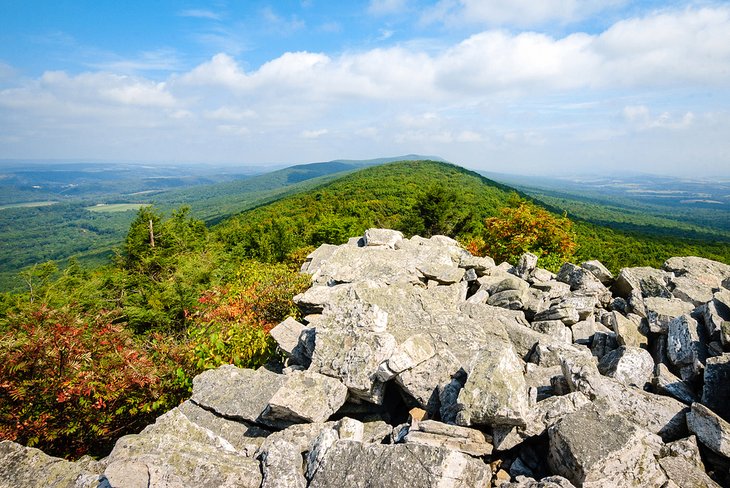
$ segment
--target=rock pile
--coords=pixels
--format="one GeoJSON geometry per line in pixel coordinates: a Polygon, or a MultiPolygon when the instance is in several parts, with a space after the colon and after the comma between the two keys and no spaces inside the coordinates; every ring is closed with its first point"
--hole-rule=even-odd
{"type": "Polygon", "coordinates": [[[661,269],[624,268],[616,278],[598,261],[564,265],[557,274],[536,267],[536,256],[524,255],[516,266],[470,255],[446,236],[404,238],[399,232],[373,228],[342,246],[323,245],[309,256],[302,270],[312,276],[313,287],[294,299],[305,315],[302,322],[289,318],[271,332],[287,359],[285,364],[250,371],[227,366],[196,376],[192,399],[164,415],[140,434],[121,438],[107,459],[70,463],[9,442],[0,442],[0,486],[249,487],[608,487],[730,487],[730,266],[695,257],[670,258],[661,269]]]}

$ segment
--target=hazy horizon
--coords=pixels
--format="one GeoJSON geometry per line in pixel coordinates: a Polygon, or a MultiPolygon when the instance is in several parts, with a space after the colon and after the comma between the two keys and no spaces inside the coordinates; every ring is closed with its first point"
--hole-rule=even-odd
{"type": "Polygon", "coordinates": [[[711,1],[600,1],[550,0],[537,4],[523,0],[376,0],[340,3],[300,0],[282,2],[205,0],[182,5],[177,1],[104,3],[86,1],[62,2],[0,0],[0,14],[5,21],[0,44],[0,160],[53,160],[147,164],[204,164],[268,168],[339,159],[363,160],[410,153],[434,155],[471,169],[520,175],[606,174],[627,172],[699,178],[730,175],[730,4],[711,1]]]}

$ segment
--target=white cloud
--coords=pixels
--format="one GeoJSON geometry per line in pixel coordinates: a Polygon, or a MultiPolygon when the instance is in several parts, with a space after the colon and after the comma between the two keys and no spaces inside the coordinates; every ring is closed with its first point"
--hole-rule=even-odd
{"type": "Polygon", "coordinates": [[[205,111],[204,116],[209,119],[213,120],[230,121],[238,121],[248,119],[256,118],[258,114],[253,110],[223,106],[213,110],[205,111]]]}
{"type": "Polygon", "coordinates": [[[656,129],[685,129],[691,126],[695,120],[695,115],[691,112],[686,112],[682,114],[672,114],[666,111],[656,115],[652,114],[649,108],[644,105],[634,105],[624,107],[623,111],[623,115],[626,121],[634,128],[639,130],[656,129]]]}
{"type": "Polygon", "coordinates": [[[422,20],[426,23],[439,22],[451,25],[458,24],[479,24],[489,26],[498,26],[509,25],[523,27],[541,25],[551,22],[571,23],[597,13],[626,4],[628,0],[487,0],[440,0],[437,4],[425,11],[422,20]]]}
{"type": "Polygon", "coordinates": [[[393,14],[402,12],[408,8],[408,0],[370,0],[368,7],[368,12],[373,15],[382,15],[393,14]]]}
{"type": "Polygon", "coordinates": [[[316,139],[321,137],[329,133],[329,129],[320,129],[316,130],[305,130],[301,131],[300,136],[306,139],[316,139]]]}
{"type": "Polygon", "coordinates": [[[209,10],[201,9],[189,9],[181,11],[178,15],[184,17],[200,18],[204,19],[217,20],[221,20],[222,16],[219,14],[209,10]]]}

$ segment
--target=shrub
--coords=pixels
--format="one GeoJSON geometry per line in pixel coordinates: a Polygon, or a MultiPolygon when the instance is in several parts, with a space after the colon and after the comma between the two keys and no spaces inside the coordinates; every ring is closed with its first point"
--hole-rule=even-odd
{"type": "Polygon", "coordinates": [[[174,391],[165,393],[161,373],[144,350],[134,340],[130,332],[113,323],[115,317],[106,311],[87,316],[68,309],[54,309],[42,305],[31,307],[10,317],[5,332],[0,338],[0,437],[40,448],[51,454],[74,457],[85,453],[104,454],[118,436],[135,431],[150,422],[158,412],[168,408],[174,399],[174,391]]]}

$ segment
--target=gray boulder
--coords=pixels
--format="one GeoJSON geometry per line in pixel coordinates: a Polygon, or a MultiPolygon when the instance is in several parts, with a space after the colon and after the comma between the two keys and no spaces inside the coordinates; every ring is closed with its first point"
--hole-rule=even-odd
{"type": "Polygon", "coordinates": [[[697,402],[692,404],[691,410],[687,415],[687,424],[690,431],[696,435],[699,442],[716,453],[730,459],[730,423],[724,420],[705,406],[697,402]]]}
{"type": "Polygon", "coordinates": [[[689,303],[696,307],[704,304],[713,299],[713,293],[712,288],[710,288],[699,280],[693,277],[685,276],[671,278],[672,292],[673,296],[689,303]]]}
{"type": "Polygon", "coordinates": [[[300,336],[305,327],[305,326],[292,317],[288,317],[288,318],[273,328],[270,332],[271,337],[276,341],[279,348],[289,356],[291,356],[293,351],[298,345],[300,336]]]}
{"type": "Polygon", "coordinates": [[[649,326],[651,333],[667,334],[670,322],[677,317],[690,314],[694,309],[694,305],[685,301],[675,298],[649,297],[644,299],[644,305],[649,326]]]}
{"type": "Polygon", "coordinates": [[[669,480],[673,485],[668,486],[702,488],[721,488],[719,484],[712,480],[705,472],[683,458],[672,456],[659,459],[659,464],[669,480]]]}
{"type": "Polygon", "coordinates": [[[101,470],[97,472],[87,470],[81,465],[62,459],[49,456],[37,449],[28,447],[3,439],[0,443],[0,487],[6,488],[25,487],[81,488],[96,488],[99,484],[101,470]]]}
{"type": "Polygon", "coordinates": [[[309,486],[315,488],[367,487],[400,488],[407,486],[413,488],[432,488],[438,486],[458,488],[470,488],[480,486],[489,486],[492,474],[489,466],[480,461],[460,452],[442,448],[409,443],[393,445],[366,444],[350,441],[337,441],[327,451],[312,479],[309,486]]]}
{"type": "Polygon", "coordinates": [[[662,487],[668,479],[655,459],[661,445],[661,439],[632,424],[619,415],[602,413],[596,407],[586,407],[564,417],[549,429],[550,448],[548,458],[548,462],[552,471],[565,477],[577,486],[590,487],[623,486],[650,487],[662,487]]]}
{"type": "Polygon", "coordinates": [[[461,426],[451,425],[431,420],[416,422],[410,428],[404,439],[405,443],[417,444],[454,450],[476,457],[490,455],[493,450],[491,439],[479,430],[461,426]]]}
{"type": "Polygon", "coordinates": [[[366,246],[383,246],[391,248],[395,248],[396,244],[403,239],[403,234],[398,231],[386,229],[380,229],[372,228],[365,231],[363,239],[363,244],[366,246]]]}
{"type": "Polygon", "coordinates": [[[670,361],[676,366],[682,369],[682,379],[688,380],[692,379],[699,374],[707,357],[707,350],[704,330],[695,319],[688,315],[682,315],[672,320],[669,324],[669,328],[667,338],[667,350],[670,361]]]}
{"type": "Polygon", "coordinates": [[[266,450],[261,455],[261,466],[263,477],[261,488],[306,488],[307,481],[303,474],[303,462],[301,454],[297,446],[283,440],[276,440],[268,445],[266,450]]]}
{"type": "Polygon", "coordinates": [[[194,403],[223,417],[230,419],[248,421],[275,427],[284,427],[287,423],[261,417],[270,400],[286,380],[286,376],[274,373],[264,368],[254,370],[238,368],[232,365],[226,365],[216,369],[206,371],[195,377],[193,381],[193,393],[191,399],[194,403]]]}
{"type": "Polygon", "coordinates": [[[656,297],[672,298],[672,295],[668,288],[669,279],[671,275],[664,271],[648,267],[635,267],[631,268],[622,268],[616,280],[613,288],[618,295],[623,298],[628,299],[633,296],[638,296],[639,298],[656,297]]]}
{"type": "Polygon", "coordinates": [[[487,349],[482,350],[476,357],[468,373],[467,380],[458,397],[459,410],[456,421],[460,425],[525,425],[528,408],[527,388],[524,377],[524,366],[509,343],[496,342],[487,349]]]}
{"type": "Polygon", "coordinates": [[[602,282],[588,270],[571,263],[565,263],[560,269],[557,275],[557,280],[570,285],[572,291],[580,290],[581,291],[592,291],[602,293],[607,291],[602,282]]]}
{"type": "Polygon", "coordinates": [[[648,339],[641,331],[638,325],[633,321],[619,313],[614,311],[607,315],[607,326],[615,332],[619,345],[638,347],[644,347],[648,346],[648,339]]]}
{"type": "Polygon", "coordinates": [[[582,268],[588,271],[600,281],[603,285],[608,286],[613,282],[614,278],[613,274],[598,260],[592,260],[581,263],[582,268]]]}
{"type": "Polygon", "coordinates": [[[699,399],[690,385],[676,376],[663,364],[660,363],[656,365],[654,375],[652,379],[652,384],[658,392],[671,396],[685,404],[690,405],[699,399]]]}
{"type": "Polygon", "coordinates": [[[632,385],[642,388],[651,380],[655,367],[653,359],[648,351],[637,347],[627,346],[622,346],[602,357],[598,365],[599,370],[601,374],[615,379],[627,385],[632,385]]]}
{"type": "Polygon", "coordinates": [[[704,377],[704,383],[701,402],[727,421],[730,421],[730,353],[725,353],[720,356],[708,358],[705,366],[704,377]]]}
{"type": "Polygon", "coordinates": [[[263,418],[295,423],[310,422],[324,422],[344,404],[347,396],[347,387],[337,379],[310,371],[295,371],[285,376],[286,380],[269,401],[267,409],[263,414],[263,418]]]}
{"type": "Polygon", "coordinates": [[[262,478],[258,461],[235,449],[229,442],[210,431],[192,422],[179,410],[175,409],[158,418],[155,424],[147,427],[139,434],[125,436],[118,440],[108,458],[105,473],[112,486],[126,486],[127,480],[132,479],[148,482],[144,486],[167,487],[182,486],[215,487],[260,487],[262,478]]]}
{"type": "Polygon", "coordinates": [[[662,268],[679,276],[695,279],[707,288],[720,288],[724,280],[730,278],[730,265],[721,263],[704,258],[691,256],[687,257],[673,257],[669,259],[663,264],[662,268]]]}

